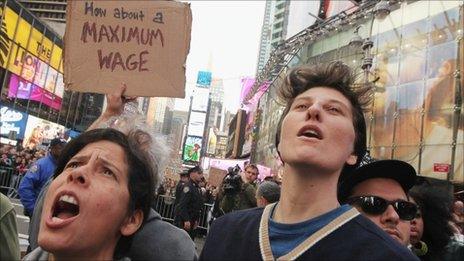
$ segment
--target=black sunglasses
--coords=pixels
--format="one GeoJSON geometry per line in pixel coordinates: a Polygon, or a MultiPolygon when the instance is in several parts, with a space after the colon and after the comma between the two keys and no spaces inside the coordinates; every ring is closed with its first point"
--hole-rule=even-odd
{"type": "Polygon", "coordinates": [[[357,197],[353,197],[348,199],[347,203],[352,205],[359,206],[362,210],[364,212],[371,215],[379,215],[385,212],[389,205],[392,205],[401,220],[410,221],[415,218],[418,211],[418,208],[416,204],[403,200],[389,201],[383,198],[375,196],[359,196],[357,197]]]}

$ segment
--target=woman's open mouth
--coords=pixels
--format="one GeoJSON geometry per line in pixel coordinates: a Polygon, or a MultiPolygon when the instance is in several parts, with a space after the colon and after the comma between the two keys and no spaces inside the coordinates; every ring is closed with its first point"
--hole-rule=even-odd
{"type": "Polygon", "coordinates": [[[52,214],[50,218],[47,222],[48,225],[53,228],[58,228],[63,226],[73,221],[75,217],[79,216],[79,204],[76,197],[74,195],[64,192],[66,193],[61,194],[55,202],[52,208],[52,214]]]}

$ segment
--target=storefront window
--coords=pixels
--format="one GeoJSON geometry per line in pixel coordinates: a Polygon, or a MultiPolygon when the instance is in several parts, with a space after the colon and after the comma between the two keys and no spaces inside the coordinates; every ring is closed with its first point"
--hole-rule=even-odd
{"type": "Polygon", "coordinates": [[[392,142],[393,142],[394,124],[394,117],[384,116],[382,117],[375,117],[373,120],[372,125],[373,123],[372,132],[372,142],[371,146],[391,146],[392,142]]]}
{"type": "Polygon", "coordinates": [[[449,75],[441,78],[436,78],[430,79],[426,82],[425,95],[425,105],[424,107],[426,111],[435,111],[445,109],[450,109],[454,108],[455,104],[455,88],[456,80],[453,75],[449,75]]]}
{"type": "Polygon", "coordinates": [[[447,179],[447,172],[438,166],[448,165],[449,167],[451,163],[451,145],[447,145],[442,145],[424,146],[421,157],[421,164],[419,172],[420,175],[437,177],[443,179],[447,179]]]}
{"type": "MultiPolygon", "coordinates": [[[[462,22],[459,21],[459,7],[455,7],[457,8],[450,9],[436,15],[433,15],[430,19],[429,31],[430,45],[437,45],[446,42],[455,40],[459,34],[462,34],[462,22]]],[[[433,9],[443,10],[447,8],[446,3],[440,3],[441,1],[430,1],[436,3],[431,3],[433,9]]],[[[458,0],[453,2],[459,2],[458,0]]]]}
{"type": "Polygon", "coordinates": [[[410,164],[417,170],[418,168],[420,154],[420,150],[418,146],[416,145],[414,146],[396,146],[393,153],[393,158],[407,162],[410,164]]]}
{"type": "Polygon", "coordinates": [[[415,51],[417,52],[406,53],[402,53],[401,58],[399,65],[400,65],[399,76],[399,83],[405,83],[414,81],[423,80],[425,76],[425,71],[426,59],[425,50],[415,51]]]}
{"type": "Polygon", "coordinates": [[[396,54],[392,55],[388,51],[383,53],[378,53],[374,58],[374,65],[372,71],[375,76],[378,77],[376,84],[379,88],[384,88],[389,86],[396,85],[398,80],[398,65],[399,67],[398,58],[396,54]]]}
{"type": "Polygon", "coordinates": [[[445,110],[431,111],[425,112],[424,125],[424,133],[423,140],[424,144],[430,145],[435,144],[451,144],[452,142],[453,132],[452,128],[454,121],[454,110],[450,109],[449,110],[445,110]]]}
{"type": "Polygon", "coordinates": [[[428,26],[427,20],[423,19],[425,20],[420,20],[416,22],[403,26],[402,31],[402,38],[401,49],[402,53],[407,53],[422,50],[427,46],[427,41],[428,37],[427,32],[427,24],[428,26]]]}
{"type": "Polygon", "coordinates": [[[395,133],[395,139],[394,143],[397,145],[414,145],[420,143],[421,125],[421,121],[422,119],[421,114],[418,112],[416,113],[399,114],[396,120],[395,133]]]}
{"type": "Polygon", "coordinates": [[[456,66],[456,59],[458,52],[458,43],[454,41],[434,46],[429,50],[427,58],[428,63],[427,70],[427,74],[429,78],[442,77],[454,73],[456,66]]]}
{"type": "Polygon", "coordinates": [[[391,157],[392,151],[392,147],[386,146],[382,146],[384,147],[375,147],[371,148],[370,153],[371,156],[376,159],[390,159],[391,157]]]}
{"type": "Polygon", "coordinates": [[[417,111],[421,110],[424,102],[424,85],[422,80],[417,82],[411,83],[398,86],[398,113],[408,113],[413,111],[417,111]]]}

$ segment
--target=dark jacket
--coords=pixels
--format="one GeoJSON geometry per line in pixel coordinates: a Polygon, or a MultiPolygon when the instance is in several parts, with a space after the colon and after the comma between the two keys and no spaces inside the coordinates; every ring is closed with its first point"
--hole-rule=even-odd
{"type": "Polygon", "coordinates": [[[176,207],[175,211],[176,215],[175,219],[182,222],[189,221],[199,221],[200,215],[204,204],[202,195],[201,190],[197,184],[192,181],[189,181],[184,184],[180,198],[179,203],[176,207]]]}
{"type": "MultiPolygon", "coordinates": [[[[299,256],[298,260],[418,260],[416,256],[409,250],[397,242],[373,223],[362,215],[358,215],[315,244],[308,250],[299,256]]],[[[248,210],[238,211],[225,215],[213,222],[201,254],[200,260],[262,260],[259,239],[260,241],[259,229],[261,216],[263,212],[263,208],[255,208],[248,210]]]]}
{"type": "Polygon", "coordinates": [[[231,195],[224,195],[220,203],[221,209],[226,213],[232,212],[232,211],[248,209],[253,208],[257,206],[256,197],[256,189],[254,185],[250,183],[245,183],[241,182],[241,190],[239,193],[231,195]]]}

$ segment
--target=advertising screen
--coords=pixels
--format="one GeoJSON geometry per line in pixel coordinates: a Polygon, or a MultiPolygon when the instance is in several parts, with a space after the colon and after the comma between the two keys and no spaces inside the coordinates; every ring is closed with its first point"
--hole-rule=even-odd
{"type": "MultiPolygon", "coordinates": [[[[36,68],[29,66],[24,75],[21,72],[22,63],[26,57],[22,54],[27,50],[33,58],[37,59],[37,57],[46,63],[57,69],[62,73],[64,71],[60,67],[62,56],[62,48],[54,43],[54,39],[50,39],[30,24],[29,22],[22,18],[13,10],[10,7],[6,6],[1,12],[5,26],[1,27],[2,36],[3,35],[7,37],[4,42],[8,46],[0,49],[0,65],[5,68],[19,75],[21,75],[28,80],[32,77],[31,70],[36,68]],[[8,54],[8,50],[12,54],[9,65],[7,60],[8,54]],[[22,46],[18,49],[18,45],[22,46]]],[[[36,24],[41,23],[36,20],[36,24]]],[[[8,6],[11,2],[7,3],[8,6]]]]}
{"type": "Polygon", "coordinates": [[[211,85],[212,77],[212,73],[207,71],[200,71],[198,72],[197,81],[197,85],[203,87],[207,87],[211,85]]]}
{"type": "Polygon", "coordinates": [[[34,84],[42,88],[44,87],[49,66],[45,63],[39,60],[38,60],[36,65],[34,81],[34,84]]]}
{"type": "Polygon", "coordinates": [[[1,106],[0,129],[2,135],[8,135],[12,131],[16,131],[17,138],[22,139],[24,138],[24,136],[27,120],[27,114],[14,110],[6,106],[1,106]]]}
{"type": "Polygon", "coordinates": [[[62,98],[64,93],[64,87],[63,74],[59,73],[58,72],[56,83],[55,89],[54,93],[58,96],[62,98]]]}
{"type": "Polygon", "coordinates": [[[23,145],[26,148],[33,148],[44,143],[48,144],[52,139],[57,138],[63,138],[65,131],[65,127],[61,125],[42,119],[30,115],[28,116],[27,125],[25,131],[23,145]]]}
{"type": "Polygon", "coordinates": [[[207,111],[209,96],[209,89],[201,88],[195,88],[192,103],[192,110],[195,111],[200,111],[205,112],[207,111]]]}
{"type": "Polygon", "coordinates": [[[61,108],[62,99],[54,94],[47,91],[21,78],[16,75],[12,74],[10,78],[8,96],[10,98],[28,99],[40,102],[40,101],[44,104],[57,110],[61,108]]]}
{"type": "Polygon", "coordinates": [[[199,162],[201,150],[202,143],[202,139],[201,137],[187,136],[183,151],[183,161],[192,162],[199,162]]]}
{"type": "Polygon", "coordinates": [[[45,84],[45,89],[50,92],[53,93],[55,89],[55,87],[57,80],[58,72],[54,69],[50,67],[48,73],[47,78],[45,84]]]}
{"type": "Polygon", "coordinates": [[[200,112],[191,111],[188,128],[187,134],[193,136],[198,136],[202,137],[204,133],[204,132],[206,113],[200,112]]]}

